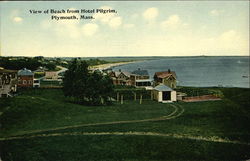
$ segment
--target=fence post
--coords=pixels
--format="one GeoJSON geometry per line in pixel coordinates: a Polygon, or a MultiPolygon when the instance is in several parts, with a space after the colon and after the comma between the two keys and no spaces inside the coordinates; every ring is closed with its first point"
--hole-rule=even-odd
{"type": "Polygon", "coordinates": [[[134,101],[136,101],[136,92],[132,92],[134,93],[134,101]]]}
{"type": "Polygon", "coordinates": [[[153,100],[153,90],[151,90],[151,100],[153,100]]]}
{"type": "Polygon", "coordinates": [[[123,104],[123,95],[121,95],[121,104],[123,104]]]}
{"type": "Polygon", "coordinates": [[[140,96],[140,104],[142,104],[142,93],[140,96]]]}
{"type": "Polygon", "coordinates": [[[117,103],[119,100],[119,93],[117,91],[117,103]]]}

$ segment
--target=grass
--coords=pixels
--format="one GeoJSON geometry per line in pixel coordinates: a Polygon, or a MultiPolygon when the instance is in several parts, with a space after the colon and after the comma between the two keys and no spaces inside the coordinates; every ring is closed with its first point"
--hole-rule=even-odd
{"type": "MultiPolygon", "coordinates": [[[[220,91],[224,96],[222,101],[207,102],[185,103],[180,102],[173,104],[182,106],[185,111],[181,116],[174,119],[168,120],[150,122],[130,123],[92,126],[69,128],[54,131],[40,132],[42,134],[86,132],[152,132],[157,133],[210,138],[210,141],[188,139],[187,137],[180,138],[163,136],[109,135],[90,136],[86,135],[37,137],[26,139],[10,140],[0,141],[0,155],[3,160],[22,160],[29,161],[58,160],[62,161],[93,160],[124,160],[128,161],[161,160],[222,160],[229,161],[246,160],[250,158],[250,129],[249,125],[250,119],[249,99],[250,93],[250,89],[229,88],[204,89],[220,91]],[[220,138],[227,140],[238,141],[242,143],[248,143],[248,145],[242,144],[224,143],[214,142],[212,138],[220,138]]],[[[78,105],[66,102],[64,97],[60,89],[39,89],[37,90],[27,91],[9,101],[0,103],[9,108],[3,112],[0,117],[2,126],[1,133],[1,137],[6,137],[23,133],[29,130],[45,129],[64,126],[91,123],[126,120],[134,120],[152,118],[170,114],[174,110],[170,104],[162,104],[148,100],[144,100],[142,105],[134,101],[125,101],[123,105],[116,103],[111,106],[86,106],[78,105]]]]}
{"type": "Polygon", "coordinates": [[[62,86],[61,83],[62,82],[56,81],[45,81],[41,80],[40,83],[41,87],[55,86],[62,86]]]}
{"type": "Polygon", "coordinates": [[[142,105],[139,104],[139,101],[125,101],[123,105],[118,105],[119,103],[109,106],[86,106],[74,104],[66,102],[61,90],[57,89],[37,89],[30,91],[26,91],[21,95],[17,97],[12,99],[10,107],[7,111],[2,114],[1,121],[3,129],[0,136],[7,135],[13,135],[20,134],[24,131],[31,130],[35,130],[47,128],[51,128],[81,124],[94,123],[113,121],[134,120],[138,120],[151,118],[158,117],[169,114],[174,110],[171,106],[157,103],[152,101],[143,101],[142,105]]]}

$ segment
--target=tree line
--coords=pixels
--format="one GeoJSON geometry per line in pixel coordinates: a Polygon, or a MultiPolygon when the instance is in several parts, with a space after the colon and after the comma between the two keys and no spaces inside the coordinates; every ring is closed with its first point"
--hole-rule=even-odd
{"type": "Polygon", "coordinates": [[[77,103],[83,104],[98,105],[103,105],[110,104],[111,102],[111,97],[114,91],[114,87],[111,78],[107,75],[105,76],[101,73],[96,71],[92,72],[89,71],[88,68],[89,65],[87,61],[82,60],[78,59],[75,59],[69,64],[68,69],[65,73],[63,81],[63,91],[65,96],[69,98],[73,101],[77,103]]]}
{"type": "Polygon", "coordinates": [[[41,66],[47,68],[49,70],[55,70],[56,66],[57,65],[53,62],[47,61],[38,57],[31,58],[31,57],[13,57],[0,57],[0,67],[2,67],[6,69],[17,70],[19,70],[25,68],[29,69],[33,71],[37,69],[41,66]]]}

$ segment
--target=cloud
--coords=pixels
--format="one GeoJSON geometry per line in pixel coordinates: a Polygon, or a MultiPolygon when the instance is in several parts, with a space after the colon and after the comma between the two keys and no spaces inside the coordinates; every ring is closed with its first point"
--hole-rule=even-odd
{"type": "Polygon", "coordinates": [[[87,36],[91,36],[95,34],[98,30],[98,28],[99,28],[97,24],[89,23],[85,25],[82,27],[83,34],[87,36]]]}
{"type": "Polygon", "coordinates": [[[158,15],[158,9],[154,7],[146,9],[143,13],[143,16],[145,20],[150,21],[154,20],[158,15]]]}
{"type": "Polygon", "coordinates": [[[17,23],[21,23],[23,20],[24,19],[18,16],[17,16],[13,18],[13,21],[17,23]]]}
{"type": "MultiPolygon", "coordinates": [[[[41,24],[41,28],[47,30],[47,29],[51,29],[59,36],[63,36],[71,38],[78,38],[80,37],[82,33],[81,32],[81,27],[79,23],[79,20],[75,19],[71,19],[55,20],[46,19],[46,20],[41,21],[40,26],[41,24]]],[[[79,18],[80,16],[80,14],[76,13],[57,13],[59,14],[55,14],[55,16],[75,16],[79,18]]],[[[75,8],[69,8],[69,10],[75,10],[75,8]]]]}
{"type": "Polygon", "coordinates": [[[183,23],[179,16],[175,14],[176,15],[173,15],[169,16],[166,20],[161,23],[161,26],[164,28],[173,29],[177,29],[179,27],[187,27],[188,25],[187,23],[183,23]]]}
{"type": "Polygon", "coordinates": [[[234,30],[230,30],[228,31],[227,31],[221,34],[219,38],[220,40],[228,42],[236,40],[238,40],[239,37],[236,31],[234,30]]]}
{"type": "Polygon", "coordinates": [[[136,19],[140,16],[136,13],[132,15],[131,16],[132,19],[136,19]]]}
{"type": "Polygon", "coordinates": [[[134,28],[136,26],[133,24],[125,24],[122,26],[126,29],[134,28]]]}
{"type": "Polygon", "coordinates": [[[116,17],[112,18],[109,22],[109,26],[112,28],[116,28],[119,27],[122,23],[122,18],[120,17],[116,17]]]}
{"type": "Polygon", "coordinates": [[[210,15],[215,16],[217,16],[224,12],[223,10],[217,10],[215,9],[210,11],[210,15]]]}
{"type": "MultiPolygon", "coordinates": [[[[105,24],[111,27],[112,28],[119,28],[117,27],[121,26],[122,22],[122,17],[118,16],[116,16],[116,13],[104,13],[106,14],[100,13],[96,13],[92,16],[96,19],[93,21],[99,21],[103,24],[105,24]]],[[[100,9],[109,10],[109,9],[112,10],[112,7],[108,6],[104,6],[100,7],[100,9]]]]}

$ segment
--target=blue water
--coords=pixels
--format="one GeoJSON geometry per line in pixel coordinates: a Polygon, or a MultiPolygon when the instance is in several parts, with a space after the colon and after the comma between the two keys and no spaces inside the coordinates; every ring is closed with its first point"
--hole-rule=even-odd
{"type": "Polygon", "coordinates": [[[169,69],[175,71],[177,75],[178,85],[183,86],[209,87],[213,86],[236,87],[250,88],[249,83],[249,77],[247,79],[241,76],[249,76],[249,61],[249,57],[185,57],[179,58],[166,58],[154,60],[150,60],[128,64],[112,68],[117,72],[120,68],[122,71],[133,71],[139,68],[148,70],[151,78],[153,78],[155,72],[160,71],[165,71],[169,69]]]}

